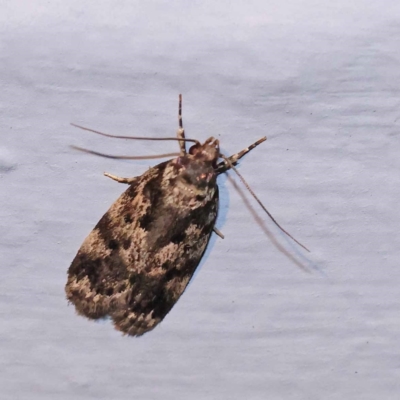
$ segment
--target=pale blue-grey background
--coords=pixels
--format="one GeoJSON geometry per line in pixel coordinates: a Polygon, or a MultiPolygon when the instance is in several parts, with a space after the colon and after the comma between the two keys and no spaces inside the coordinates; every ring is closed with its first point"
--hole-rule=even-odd
{"type": "Polygon", "coordinates": [[[255,0],[239,1],[21,1],[0,1],[0,229],[1,272],[0,287],[0,399],[316,399],[398,399],[400,395],[400,209],[400,3],[396,1],[255,0]],[[180,301],[157,329],[141,338],[122,337],[108,322],[94,323],[77,316],[64,297],[66,271],[85,236],[125,187],[102,176],[104,170],[124,177],[142,174],[154,161],[115,161],[80,153],[69,148],[70,144],[116,154],[150,155],[177,150],[176,143],[120,141],[98,137],[69,126],[73,122],[114,134],[160,136],[176,135],[178,93],[184,95],[184,120],[187,136],[203,140],[212,135],[219,137],[224,153],[234,153],[266,134],[269,139],[241,162],[239,170],[280,223],[313,251],[309,255],[290,242],[273,226],[235,176],[221,179],[221,214],[217,225],[226,239],[213,238],[198,274],[180,301]]]}

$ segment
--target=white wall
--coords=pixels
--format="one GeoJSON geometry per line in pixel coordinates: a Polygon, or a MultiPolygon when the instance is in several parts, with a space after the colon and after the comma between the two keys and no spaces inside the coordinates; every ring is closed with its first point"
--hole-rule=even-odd
{"type": "Polygon", "coordinates": [[[1,231],[0,328],[0,399],[345,399],[399,399],[400,386],[400,259],[399,255],[400,91],[400,3],[396,1],[285,1],[57,1],[2,1],[0,19],[0,222],[1,231]],[[141,338],[122,337],[108,322],[94,323],[77,316],[64,297],[66,271],[82,241],[124,187],[102,176],[104,170],[124,177],[142,174],[154,161],[116,161],[79,153],[69,148],[71,144],[116,154],[151,155],[177,149],[176,143],[128,142],[98,137],[69,126],[70,121],[114,134],[159,136],[176,135],[178,93],[184,96],[184,120],[187,136],[203,140],[212,135],[219,137],[224,153],[234,153],[266,134],[269,140],[240,162],[240,171],[280,223],[313,251],[307,254],[276,230],[235,176],[221,179],[221,209],[218,225],[226,240],[214,237],[197,275],[180,301],[157,329],[141,338]]]}

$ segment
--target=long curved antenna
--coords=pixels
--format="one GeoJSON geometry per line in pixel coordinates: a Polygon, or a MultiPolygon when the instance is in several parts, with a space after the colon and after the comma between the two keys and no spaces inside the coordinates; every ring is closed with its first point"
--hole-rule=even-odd
{"type": "Polygon", "coordinates": [[[284,233],[300,246],[306,250],[306,251],[310,252],[310,250],[305,246],[297,240],[280,225],[270,213],[256,195],[247,183],[243,177],[238,171],[233,164],[229,159],[229,158],[220,153],[220,157],[224,159],[228,164],[233,171],[237,174],[242,182],[261,207],[267,214],[277,227],[284,233]]]}
{"type": "Polygon", "coordinates": [[[165,141],[171,140],[176,141],[181,141],[192,142],[198,144],[200,144],[200,142],[194,139],[180,138],[176,138],[166,137],[161,138],[141,137],[127,136],[113,135],[105,133],[95,130],[88,128],[72,123],[71,124],[71,125],[80,129],[84,130],[101,135],[107,137],[122,139],[146,140],[165,141]]]}
{"type": "Polygon", "coordinates": [[[87,149],[76,146],[71,145],[70,147],[76,150],[87,153],[99,156],[106,158],[115,159],[137,160],[157,159],[159,158],[174,157],[179,156],[179,153],[169,153],[157,155],[147,156],[118,156],[102,153],[87,149]]]}

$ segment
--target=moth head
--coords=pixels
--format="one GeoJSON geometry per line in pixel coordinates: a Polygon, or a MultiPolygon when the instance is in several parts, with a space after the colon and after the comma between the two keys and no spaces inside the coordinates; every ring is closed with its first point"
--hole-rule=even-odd
{"type": "Polygon", "coordinates": [[[215,167],[218,159],[220,151],[219,144],[219,140],[213,137],[209,137],[203,144],[197,143],[195,145],[191,146],[189,150],[189,154],[193,156],[195,160],[200,160],[203,162],[210,162],[215,167]]]}
{"type": "Polygon", "coordinates": [[[217,175],[216,170],[217,162],[220,154],[219,149],[219,141],[211,136],[203,144],[197,143],[191,147],[186,155],[176,158],[173,163],[178,172],[174,182],[176,191],[192,199],[199,207],[203,202],[208,201],[214,195],[217,175]]]}

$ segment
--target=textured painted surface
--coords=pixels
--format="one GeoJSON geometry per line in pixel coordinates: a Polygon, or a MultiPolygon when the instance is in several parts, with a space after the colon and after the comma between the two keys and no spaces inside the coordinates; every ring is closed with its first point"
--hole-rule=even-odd
{"type": "Polygon", "coordinates": [[[320,2],[294,1],[200,2],[110,2],[8,2],[0,16],[0,172],[1,176],[0,207],[2,274],[0,282],[0,398],[60,399],[191,398],[265,399],[397,399],[400,391],[399,301],[400,295],[399,249],[400,91],[400,6],[398,2],[320,2]],[[221,209],[217,225],[226,238],[213,237],[200,268],[181,301],[155,331],[138,339],[122,337],[109,323],[89,323],[75,315],[74,307],[68,307],[64,293],[66,272],[83,239],[122,191],[121,186],[102,176],[103,170],[121,176],[140,176],[154,161],[114,161],[78,153],[67,147],[72,144],[105,152],[129,155],[152,155],[176,150],[176,144],[134,143],[96,137],[69,126],[70,121],[119,135],[174,136],[176,129],[176,94],[183,93],[185,135],[202,141],[212,135],[220,139],[223,152],[230,154],[266,134],[269,140],[241,163],[239,170],[280,223],[313,251],[307,256],[273,227],[236,178],[220,180],[221,209]]]}

